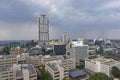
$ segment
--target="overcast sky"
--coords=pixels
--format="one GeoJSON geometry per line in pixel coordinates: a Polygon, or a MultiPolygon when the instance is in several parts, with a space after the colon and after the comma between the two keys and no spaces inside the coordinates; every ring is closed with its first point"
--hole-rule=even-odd
{"type": "Polygon", "coordinates": [[[50,27],[50,38],[53,39],[60,38],[63,32],[67,32],[70,38],[79,38],[77,37],[84,38],[96,38],[98,39],[103,38],[120,39],[120,0],[0,0],[0,40],[13,40],[38,39],[38,22],[37,24],[38,15],[41,13],[45,14],[49,17],[50,27]]]}

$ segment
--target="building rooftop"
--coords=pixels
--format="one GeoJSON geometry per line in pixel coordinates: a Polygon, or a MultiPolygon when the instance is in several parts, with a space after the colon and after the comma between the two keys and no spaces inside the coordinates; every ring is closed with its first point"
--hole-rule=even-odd
{"type": "Polygon", "coordinates": [[[118,61],[114,61],[110,60],[112,61],[105,62],[102,64],[109,65],[107,66],[113,65],[117,63],[118,63],[118,61]]]}
{"type": "Polygon", "coordinates": [[[0,55],[0,60],[13,58],[19,58],[25,56],[23,55],[28,53],[21,53],[23,54],[19,54],[7,55],[0,55]]]}
{"type": "Polygon", "coordinates": [[[28,65],[27,69],[28,69],[30,74],[36,74],[36,73],[32,65],[28,65]]]}
{"type": "Polygon", "coordinates": [[[47,65],[54,71],[58,71],[58,68],[53,64],[48,63],[47,65]]]}
{"type": "Polygon", "coordinates": [[[16,58],[18,56],[16,55],[1,55],[0,57],[0,61],[1,59],[5,59],[8,58],[6,59],[12,58],[16,58]]]}
{"type": "Polygon", "coordinates": [[[86,75],[86,72],[82,70],[77,69],[73,69],[69,71],[70,76],[73,78],[74,78],[86,75]]]}
{"type": "Polygon", "coordinates": [[[109,59],[101,57],[100,58],[90,59],[88,60],[94,63],[96,63],[96,61],[100,62],[101,64],[108,65],[108,66],[113,65],[119,62],[113,59],[109,59]]]}

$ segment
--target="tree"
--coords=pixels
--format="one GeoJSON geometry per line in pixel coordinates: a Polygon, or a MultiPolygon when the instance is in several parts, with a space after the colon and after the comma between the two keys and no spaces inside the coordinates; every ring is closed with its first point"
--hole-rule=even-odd
{"type": "Polygon", "coordinates": [[[85,66],[82,64],[78,65],[75,67],[79,69],[84,69],[85,66]]]}
{"type": "Polygon", "coordinates": [[[90,77],[90,80],[111,80],[108,76],[103,73],[98,73],[94,74],[94,75],[90,77]]]}
{"type": "Polygon", "coordinates": [[[45,67],[43,66],[40,68],[38,68],[37,73],[37,75],[38,79],[36,80],[53,80],[51,76],[49,75],[47,71],[45,71],[45,67]]]}
{"type": "Polygon", "coordinates": [[[68,80],[65,78],[61,79],[64,80],[68,80]]]}
{"type": "Polygon", "coordinates": [[[120,78],[120,71],[117,67],[113,66],[111,72],[114,78],[120,78]]]}
{"type": "Polygon", "coordinates": [[[4,53],[8,55],[10,54],[10,47],[6,46],[5,48],[4,46],[3,53],[4,53]]]}

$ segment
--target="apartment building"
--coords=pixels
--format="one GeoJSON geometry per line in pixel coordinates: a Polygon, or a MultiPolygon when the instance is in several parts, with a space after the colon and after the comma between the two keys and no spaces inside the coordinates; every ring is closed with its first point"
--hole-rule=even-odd
{"type": "Polygon", "coordinates": [[[37,80],[37,74],[33,66],[31,65],[23,64],[25,65],[14,65],[10,67],[11,66],[6,67],[8,66],[4,67],[0,67],[0,80],[37,80]]]}
{"type": "Polygon", "coordinates": [[[0,58],[0,67],[1,67],[4,66],[2,67],[7,66],[12,66],[14,64],[25,64],[27,59],[29,56],[27,53],[24,53],[20,55],[1,55],[0,58]]]}
{"type": "Polygon", "coordinates": [[[115,66],[119,68],[120,70],[120,62],[118,61],[112,60],[114,59],[109,59],[101,57],[99,58],[91,59],[87,59],[85,62],[85,68],[93,72],[100,72],[104,73],[109,76],[111,76],[111,70],[113,66],[115,66]]]}

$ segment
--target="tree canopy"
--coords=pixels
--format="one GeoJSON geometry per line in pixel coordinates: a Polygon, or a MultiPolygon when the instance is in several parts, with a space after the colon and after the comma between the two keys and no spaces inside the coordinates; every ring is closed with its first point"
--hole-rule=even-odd
{"type": "Polygon", "coordinates": [[[36,80],[53,80],[52,77],[48,74],[49,73],[45,71],[45,67],[43,66],[40,68],[38,68],[37,77],[39,78],[36,80]]]}
{"type": "Polygon", "coordinates": [[[111,72],[114,78],[120,78],[120,71],[117,67],[113,66],[111,72]]]}
{"type": "Polygon", "coordinates": [[[98,73],[94,74],[94,75],[90,77],[90,80],[110,80],[110,79],[106,74],[102,73],[98,73]]]}

